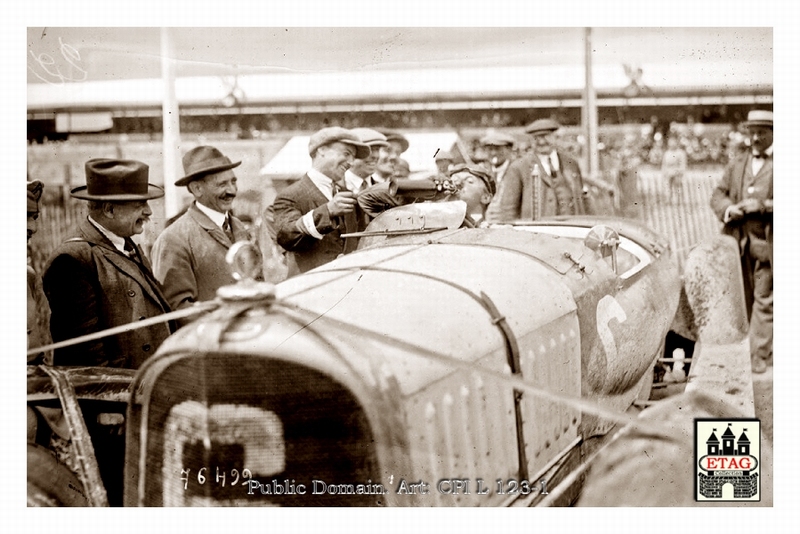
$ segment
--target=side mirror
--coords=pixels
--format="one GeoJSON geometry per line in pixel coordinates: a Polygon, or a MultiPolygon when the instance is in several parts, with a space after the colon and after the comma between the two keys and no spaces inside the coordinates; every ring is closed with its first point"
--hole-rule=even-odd
{"type": "Polygon", "coordinates": [[[598,225],[591,228],[584,240],[584,244],[587,248],[600,253],[601,257],[611,257],[611,264],[615,274],[619,274],[618,270],[617,255],[617,250],[620,242],[619,235],[615,230],[608,226],[604,225],[598,225]]]}

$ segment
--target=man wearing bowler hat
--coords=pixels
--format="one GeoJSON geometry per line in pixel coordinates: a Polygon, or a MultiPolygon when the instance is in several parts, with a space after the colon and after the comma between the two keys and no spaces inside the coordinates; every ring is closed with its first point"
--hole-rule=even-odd
{"type": "Polygon", "coordinates": [[[739,245],[747,309],[750,320],[749,337],[750,343],[752,372],[763,373],[772,362],[773,320],[773,274],[772,270],[773,250],[773,115],[772,111],[754,110],[749,112],[745,125],[748,131],[751,150],[741,154],[728,164],[718,185],[711,195],[711,206],[719,219],[724,223],[723,232],[734,237],[739,245]]]}
{"type": "Polygon", "coordinates": [[[371,148],[351,131],[340,127],[322,128],[310,137],[308,150],[312,160],[312,168],[296,182],[278,194],[273,204],[274,220],[278,244],[287,251],[288,276],[293,276],[329,262],[345,252],[345,241],[340,235],[350,230],[345,228],[345,218],[357,210],[355,194],[347,189],[345,178],[346,171],[351,167],[355,159],[366,159],[371,153],[371,148]]]}
{"type": "Polygon", "coordinates": [[[199,146],[188,151],[183,158],[184,176],[174,183],[178,186],[186,186],[195,200],[184,214],[162,232],[155,241],[152,252],[155,275],[162,284],[170,306],[174,309],[181,309],[199,301],[212,300],[221,286],[236,283],[225,260],[228,249],[237,241],[250,239],[245,225],[231,214],[232,203],[237,193],[237,179],[233,171],[241,162],[233,162],[216,148],[209,146],[199,146]]]}
{"type": "MultiPolygon", "coordinates": [[[[43,278],[44,289],[52,312],[50,326],[53,340],[57,342],[154,317],[169,312],[170,308],[150,268],[149,263],[131,237],[141,232],[152,213],[147,201],[164,196],[163,188],[148,183],[149,167],[137,160],[92,159],[85,164],[86,185],[73,189],[70,196],[88,201],[88,217],[81,222],[76,236],[61,244],[48,261],[43,278]]],[[[133,328],[126,332],[56,350],[54,356],[54,365],[108,366],[138,369],[174,329],[174,324],[165,322],[142,328],[133,328]]]]}
{"type": "Polygon", "coordinates": [[[506,222],[517,220],[537,220],[541,218],[559,215],[572,215],[584,213],[583,200],[583,181],[578,163],[571,157],[558,150],[555,145],[555,132],[561,127],[556,121],[549,119],[539,119],[527,126],[525,131],[532,136],[533,147],[529,154],[515,161],[510,165],[503,178],[502,194],[499,203],[499,220],[506,222]]]}

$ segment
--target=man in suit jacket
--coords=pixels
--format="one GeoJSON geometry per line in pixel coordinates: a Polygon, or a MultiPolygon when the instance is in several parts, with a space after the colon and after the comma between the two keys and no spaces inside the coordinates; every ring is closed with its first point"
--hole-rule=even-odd
{"type": "Polygon", "coordinates": [[[752,110],[745,124],[749,133],[751,150],[739,155],[727,166],[720,182],[712,194],[711,207],[724,224],[723,232],[734,237],[739,244],[748,315],[750,319],[750,339],[752,370],[757,373],[763,373],[772,361],[773,317],[772,274],[773,174],[773,115],[771,111],[752,110]]]}
{"type": "Polygon", "coordinates": [[[250,239],[247,229],[241,221],[230,213],[233,201],[237,193],[237,178],[232,170],[242,162],[233,162],[216,148],[208,146],[199,146],[186,153],[183,158],[185,176],[175,182],[177,186],[187,186],[195,200],[185,213],[159,235],[154,244],[152,251],[154,270],[157,279],[162,283],[167,300],[173,309],[181,309],[200,301],[212,300],[221,286],[236,283],[225,260],[228,249],[237,241],[250,239]]]}
{"type": "MultiPolygon", "coordinates": [[[[378,131],[368,128],[355,128],[350,131],[357,135],[361,141],[370,147],[370,155],[363,159],[355,158],[350,168],[345,172],[345,180],[347,189],[356,195],[375,184],[373,175],[376,171],[381,149],[389,147],[386,137],[378,131]]],[[[364,231],[372,218],[356,205],[355,211],[344,216],[345,229],[347,233],[364,231]]],[[[358,238],[345,238],[345,253],[353,251],[357,247],[358,238]]]]}
{"type": "Polygon", "coordinates": [[[340,237],[344,230],[344,217],[356,211],[356,199],[354,193],[346,189],[345,174],[356,158],[365,160],[370,154],[371,148],[351,131],[340,127],[329,127],[316,132],[309,140],[309,153],[312,159],[312,168],[298,181],[278,194],[273,204],[277,243],[287,251],[288,276],[293,276],[329,262],[345,252],[345,241],[340,237]]]}
{"type": "Polygon", "coordinates": [[[500,213],[500,201],[504,187],[504,177],[512,161],[513,149],[516,140],[511,136],[500,132],[488,132],[480,141],[480,145],[488,156],[488,164],[491,169],[497,189],[497,193],[494,197],[486,212],[486,219],[491,222],[498,221],[500,213]]]}
{"type": "MultiPolygon", "coordinates": [[[[148,166],[140,162],[131,160],[93,159],[85,164],[87,185],[71,190],[72,197],[89,201],[88,217],[81,222],[77,236],[60,245],[48,261],[43,278],[44,289],[52,312],[50,325],[53,340],[57,342],[150,318],[171,311],[151,270],[149,263],[130,237],[143,232],[143,226],[152,214],[147,200],[164,196],[163,189],[148,183],[148,166]]],[[[174,324],[166,322],[56,350],[54,354],[54,365],[110,366],[136,369],[153,354],[166,337],[174,330],[174,324]]]]}
{"type": "Polygon", "coordinates": [[[373,178],[373,183],[379,183],[387,181],[396,176],[401,165],[401,155],[407,151],[410,145],[408,139],[398,132],[381,128],[380,133],[384,135],[388,143],[388,147],[380,147],[378,160],[373,178]]]}
{"type": "Polygon", "coordinates": [[[532,136],[533,148],[531,153],[515,161],[510,165],[503,178],[504,183],[500,197],[498,219],[504,222],[511,222],[515,220],[535,220],[545,217],[560,215],[584,214],[584,190],[583,181],[579,165],[573,158],[555,148],[555,133],[561,126],[551,119],[540,119],[527,126],[525,131],[532,136]]]}

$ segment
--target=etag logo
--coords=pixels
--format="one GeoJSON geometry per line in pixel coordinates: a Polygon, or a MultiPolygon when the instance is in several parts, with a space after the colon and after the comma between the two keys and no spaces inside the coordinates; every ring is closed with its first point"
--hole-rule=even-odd
{"type": "Polygon", "coordinates": [[[711,419],[695,420],[695,500],[700,501],[760,501],[760,421],[755,419],[737,419],[733,420],[711,419]]]}

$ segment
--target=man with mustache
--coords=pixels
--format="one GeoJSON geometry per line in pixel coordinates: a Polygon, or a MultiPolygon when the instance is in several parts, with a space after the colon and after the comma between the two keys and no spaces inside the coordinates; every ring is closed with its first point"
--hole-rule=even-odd
{"type": "Polygon", "coordinates": [[[556,131],[560,129],[560,124],[552,119],[539,119],[527,126],[525,130],[531,136],[532,146],[530,153],[511,163],[503,177],[502,193],[499,202],[499,220],[503,222],[512,222],[518,220],[533,220],[560,215],[579,215],[584,213],[584,192],[582,175],[577,161],[556,147],[556,131]]]}
{"type": "MultiPolygon", "coordinates": [[[[48,261],[43,278],[43,287],[52,312],[50,324],[52,339],[57,342],[150,318],[171,311],[150,268],[149,263],[131,237],[142,232],[152,213],[147,200],[164,196],[163,188],[148,183],[149,167],[137,160],[92,159],[85,164],[86,185],[71,190],[72,197],[88,201],[88,217],[81,222],[76,236],[67,240],[59,246],[48,261]]],[[[174,330],[175,324],[164,322],[56,350],[54,356],[54,365],[105,366],[137,369],[174,330]]]]}
{"type": "Polygon", "coordinates": [[[237,179],[232,169],[240,165],[241,161],[233,162],[216,148],[209,146],[199,146],[183,155],[183,165],[186,175],[175,182],[176,186],[186,186],[194,198],[194,202],[181,217],[163,231],[155,241],[152,252],[154,271],[157,278],[163,285],[164,292],[171,307],[177,310],[191,305],[196,302],[214,299],[220,286],[236,283],[225,260],[228,249],[237,241],[250,239],[245,225],[231,214],[232,203],[237,193],[237,179]]]}
{"type": "Polygon", "coordinates": [[[744,125],[747,129],[751,150],[739,155],[728,164],[718,185],[712,194],[711,207],[723,225],[723,233],[733,236],[739,245],[747,311],[750,319],[749,332],[752,372],[763,374],[772,363],[773,351],[773,111],[751,110],[744,125]]]}
{"type": "Polygon", "coordinates": [[[364,160],[370,156],[372,149],[351,131],[340,127],[322,128],[310,137],[308,150],[312,160],[312,168],[296,182],[279,193],[273,204],[277,243],[287,251],[288,277],[304,272],[329,262],[345,252],[345,241],[340,235],[347,232],[346,219],[351,218],[357,208],[355,194],[347,189],[345,175],[356,159],[364,160]]]}

